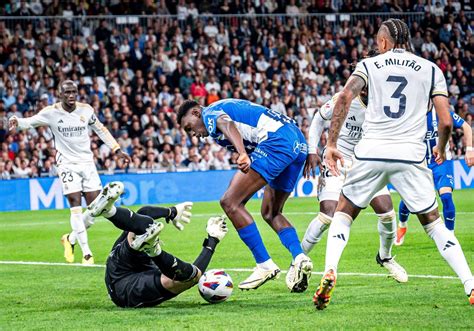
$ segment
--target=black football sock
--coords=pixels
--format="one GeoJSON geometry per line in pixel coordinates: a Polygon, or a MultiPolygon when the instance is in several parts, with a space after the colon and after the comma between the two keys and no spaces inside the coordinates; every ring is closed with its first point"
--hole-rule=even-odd
{"type": "Polygon", "coordinates": [[[216,247],[219,241],[217,238],[211,237],[210,236],[204,240],[202,250],[200,254],[196,259],[193,264],[200,269],[203,274],[207,268],[209,264],[216,247]]]}
{"type": "Polygon", "coordinates": [[[162,251],[159,255],[151,258],[153,261],[164,275],[171,279],[179,281],[188,281],[194,278],[198,271],[195,266],[189,263],[183,261],[164,251],[162,251]]]}
{"type": "Polygon", "coordinates": [[[149,226],[154,222],[152,218],[148,216],[138,214],[128,209],[120,207],[116,207],[117,210],[114,216],[108,218],[116,227],[124,231],[133,232],[138,235],[144,234],[149,226]]]}
{"type": "Polygon", "coordinates": [[[170,220],[171,220],[175,218],[177,214],[177,211],[175,207],[166,208],[164,207],[148,206],[144,206],[137,211],[138,214],[149,216],[155,220],[161,218],[166,218],[168,222],[170,220]]]}

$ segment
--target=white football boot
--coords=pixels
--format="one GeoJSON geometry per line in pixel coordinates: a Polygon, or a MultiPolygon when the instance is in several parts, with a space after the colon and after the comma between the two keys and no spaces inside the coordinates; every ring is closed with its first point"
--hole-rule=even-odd
{"type": "Polygon", "coordinates": [[[381,259],[379,252],[376,257],[376,262],[381,266],[385,268],[389,271],[389,276],[393,278],[398,282],[402,283],[406,283],[408,280],[408,276],[406,270],[399,264],[394,260],[394,257],[391,258],[381,259]]]}
{"type": "Polygon", "coordinates": [[[311,276],[311,272],[313,268],[312,260],[309,257],[302,253],[297,256],[294,261],[291,265],[287,273],[286,278],[286,284],[290,292],[303,292],[307,289],[309,280],[311,276]]]}
{"type": "Polygon", "coordinates": [[[88,214],[93,217],[98,217],[103,213],[109,211],[116,201],[124,191],[124,186],[122,182],[115,181],[117,182],[111,182],[106,185],[102,190],[99,195],[95,198],[87,208],[84,214],[88,214]]]}
{"type": "Polygon", "coordinates": [[[134,239],[130,245],[131,248],[138,251],[143,251],[150,256],[158,256],[161,252],[161,248],[159,244],[159,240],[158,237],[160,233],[164,227],[164,224],[160,222],[156,222],[149,225],[145,233],[140,235],[136,235],[134,239]]]}
{"type": "Polygon", "coordinates": [[[256,289],[265,283],[270,280],[279,278],[280,270],[276,264],[274,264],[274,267],[270,269],[264,269],[258,266],[254,268],[253,273],[246,279],[239,284],[239,289],[244,290],[256,289]]]}

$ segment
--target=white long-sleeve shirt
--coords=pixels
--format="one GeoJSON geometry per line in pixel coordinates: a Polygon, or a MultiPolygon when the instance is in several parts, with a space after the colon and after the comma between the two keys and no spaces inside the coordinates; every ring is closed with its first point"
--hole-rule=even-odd
{"type": "MultiPolygon", "coordinates": [[[[365,113],[366,107],[360,99],[361,98],[355,98],[351,104],[346,119],[341,128],[340,134],[337,141],[337,147],[341,152],[345,158],[350,159],[354,153],[354,147],[359,142],[362,137],[362,127],[365,117],[365,113]]],[[[336,94],[332,99],[326,102],[314,116],[309,131],[309,140],[308,142],[310,154],[316,154],[317,147],[319,143],[321,135],[324,130],[326,123],[329,123],[332,118],[335,103],[339,94],[336,94]]]]}
{"type": "Polygon", "coordinates": [[[28,129],[40,126],[47,126],[52,130],[56,154],[56,161],[58,165],[70,163],[86,163],[93,162],[93,154],[90,147],[89,127],[95,132],[104,143],[114,151],[118,150],[120,146],[107,129],[97,118],[92,107],[87,104],[76,102],[76,109],[69,113],[62,108],[61,103],[56,103],[43,109],[37,114],[28,118],[18,118],[18,129],[28,129]]]}

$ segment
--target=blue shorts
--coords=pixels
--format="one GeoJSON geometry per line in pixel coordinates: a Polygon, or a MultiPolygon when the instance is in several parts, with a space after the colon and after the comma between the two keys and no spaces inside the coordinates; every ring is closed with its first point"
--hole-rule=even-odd
{"type": "Polygon", "coordinates": [[[453,166],[453,160],[445,160],[440,166],[436,163],[431,163],[427,166],[433,171],[433,177],[436,190],[439,191],[443,187],[449,187],[454,190],[453,166]]]}
{"type": "Polygon", "coordinates": [[[257,146],[250,156],[252,162],[250,167],[262,176],[273,189],[286,192],[292,192],[295,187],[300,174],[306,160],[308,148],[305,138],[299,129],[295,126],[285,125],[276,132],[268,134],[268,138],[259,144],[257,146]]]}

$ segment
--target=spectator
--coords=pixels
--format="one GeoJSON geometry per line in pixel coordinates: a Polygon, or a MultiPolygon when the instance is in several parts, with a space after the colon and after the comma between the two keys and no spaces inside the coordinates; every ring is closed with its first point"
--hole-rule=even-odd
{"type": "MultiPolygon", "coordinates": [[[[356,2],[324,1],[307,3],[295,1],[286,2],[266,1],[256,5],[252,2],[222,2],[214,8],[191,1],[161,1],[156,5],[130,6],[112,5],[107,9],[105,2],[84,1],[58,6],[46,6],[44,1],[36,1],[35,15],[68,16],[65,20],[14,21],[0,22],[0,118],[16,115],[28,117],[57,101],[57,84],[66,77],[75,80],[79,87],[79,101],[91,104],[97,115],[118,138],[120,145],[131,152],[133,161],[129,168],[135,171],[173,171],[187,169],[189,163],[195,170],[216,168],[222,157],[234,167],[236,155],[221,153],[197,139],[188,139],[176,122],[176,110],[186,98],[196,98],[203,106],[228,97],[244,98],[285,114],[296,120],[306,135],[310,118],[324,102],[341,90],[352,69],[350,65],[363,57],[372,46],[380,20],[375,16],[366,17],[352,16],[350,21],[330,21],[331,16],[315,19],[309,16],[294,18],[290,16],[253,19],[235,16],[217,23],[213,17],[204,22],[197,18],[198,10],[238,14],[289,12],[291,16],[307,12],[326,13],[368,11],[415,11],[409,17],[414,51],[439,65],[446,77],[449,89],[449,101],[459,115],[466,118],[474,112],[474,72],[473,65],[474,39],[470,16],[459,10],[457,3],[440,1],[432,7],[421,0],[412,5],[407,2],[360,1],[356,2]],[[95,27],[85,15],[119,13],[178,14],[178,22],[159,17],[119,26],[114,19],[101,20],[95,27]],[[69,20],[71,11],[84,18],[69,20]],[[164,145],[177,146],[163,153],[164,145]],[[194,155],[198,158],[197,165],[192,166],[194,155]]],[[[54,158],[52,134],[43,127],[9,136],[2,124],[0,128],[1,159],[10,177],[20,170],[22,176],[47,175],[54,158]]],[[[97,164],[110,173],[124,168],[94,135],[92,145],[97,164]]],[[[453,133],[453,147],[462,158],[464,140],[453,133]]],[[[22,15],[32,15],[29,11],[23,6],[22,15]]]]}
{"type": "Polygon", "coordinates": [[[0,179],[5,180],[11,179],[11,177],[10,172],[6,169],[6,165],[5,162],[0,160],[0,179]]]}
{"type": "Polygon", "coordinates": [[[219,32],[217,28],[214,24],[214,23],[213,19],[209,19],[205,28],[204,29],[204,33],[210,38],[215,38],[218,34],[219,32]]]}
{"type": "Polygon", "coordinates": [[[286,5],[286,13],[290,15],[297,15],[300,13],[300,9],[299,8],[296,4],[296,0],[291,0],[288,2],[290,3],[286,5]]]}
{"type": "Polygon", "coordinates": [[[272,98],[272,102],[270,108],[274,111],[280,113],[284,115],[287,115],[287,113],[286,109],[284,105],[280,100],[279,96],[276,93],[272,98]]]}
{"type": "Polygon", "coordinates": [[[206,97],[207,93],[204,83],[202,81],[200,75],[196,76],[196,79],[191,85],[190,91],[192,96],[194,99],[198,99],[202,97],[206,97]]]}

